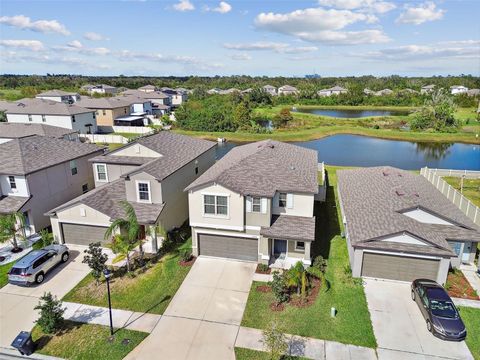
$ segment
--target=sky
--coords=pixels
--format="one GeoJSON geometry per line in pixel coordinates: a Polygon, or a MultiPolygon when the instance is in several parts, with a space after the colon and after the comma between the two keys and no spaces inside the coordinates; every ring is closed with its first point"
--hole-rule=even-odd
{"type": "Polygon", "coordinates": [[[0,0],[0,73],[29,74],[64,73],[90,75],[120,75],[171,76],[204,75],[301,76],[314,73],[325,76],[393,75],[418,76],[470,74],[480,77],[480,0],[312,0],[240,0],[212,1],[190,0],[66,0],[44,1],[0,0]]]}

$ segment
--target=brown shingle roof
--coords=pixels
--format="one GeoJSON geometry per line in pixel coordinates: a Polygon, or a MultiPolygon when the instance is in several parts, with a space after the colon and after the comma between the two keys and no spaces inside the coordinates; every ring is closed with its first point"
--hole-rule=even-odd
{"type": "Polygon", "coordinates": [[[315,241],[315,217],[306,217],[283,215],[278,216],[273,216],[270,227],[261,227],[260,234],[266,237],[290,240],[309,241],[315,241]]]}
{"type": "Polygon", "coordinates": [[[0,138],[19,138],[33,135],[37,135],[58,138],[63,138],[64,136],[77,133],[77,131],[60,127],[43,124],[25,123],[11,123],[5,122],[0,124],[0,138]]]}
{"type": "Polygon", "coordinates": [[[318,190],[317,176],[318,160],[316,151],[294,145],[271,140],[266,140],[258,142],[235,147],[213,166],[185,189],[189,190],[215,182],[243,195],[273,197],[276,191],[307,193],[316,194],[318,190]]]}

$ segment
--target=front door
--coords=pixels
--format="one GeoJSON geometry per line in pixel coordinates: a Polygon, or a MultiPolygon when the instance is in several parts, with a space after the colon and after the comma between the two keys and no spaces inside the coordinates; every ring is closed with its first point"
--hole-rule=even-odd
{"type": "Polygon", "coordinates": [[[30,236],[31,234],[31,225],[29,216],[28,211],[25,211],[23,214],[25,222],[25,234],[26,236],[30,236]]]}
{"type": "Polygon", "coordinates": [[[275,239],[274,242],[274,256],[282,256],[280,255],[286,256],[287,248],[287,241],[285,240],[279,240],[275,239]]]}
{"type": "Polygon", "coordinates": [[[470,256],[472,244],[471,242],[465,242],[464,244],[462,256],[462,262],[468,263],[470,260],[470,256]]]}

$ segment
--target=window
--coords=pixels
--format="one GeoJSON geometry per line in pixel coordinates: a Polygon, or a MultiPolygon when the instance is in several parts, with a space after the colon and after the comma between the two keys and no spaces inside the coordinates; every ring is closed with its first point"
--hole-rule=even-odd
{"type": "Polygon", "coordinates": [[[72,115],[71,118],[73,123],[75,123],[75,115],[72,115]]]}
{"type": "Polygon", "coordinates": [[[195,168],[195,174],[197,175],[199,171],[199,169],[197,165],[195,168]]]}
{"type": "Polygon", "coordinates": [[[105,164],[96,164],[97,181],[102,182],[108,182],[107,169],[105,164]]]}
{"type": "Polygon", "coordinates": [[[82,187],[82,193],[84,194],[88,192],[88,184],[83,184],[82,187]]]}
{"type": "Polygon", "coordinates": [[[252,197],[252,212],[255,212],[260,213],[261,211],[261,198],[259,197],[252,197]]]}
{"type": "Polygon", "coordinates": [[[73,161],[70,161],[70,167],[71,173],[72,175],[76,175],[78,172],[77,165],[75,160],[71,160],[73,161]]]}
{"type": "Polygon", "coordinates": [[[295,249],[298,250],[305,250],[305,243],[306,242],[296,241],[295,245],[295,249]]]}
{"type": "Polygon", "coordinates": [[[462,243],[458,242],[448,242],[448,243],[457,256],[460,255],[461,251],[462,243]]]}
{"type": "Polygon", "coordinates": [[[31,122],[33,121],[32,116],[33,115],[28,115],[28,119],[30,123],[31,122]]]}
{"type": "Polygon", "coordinates": [[[149,183],[147,182],[139,182],[137,183],[138,193],[138,201],[150,202],[150,194],[149,183]]]}
{"type": "Polygon", "coordinates": [[[106,110],[104,110],[106,109],[102,110],[103,115],[105,116],[106,114],[106,110]]]}
{"type": "Polygon", "coordinates": [[[17,189],[15,178],[14,176],[8,176],[8,178],[11,190],[12,189],[17,189]]]}
{"type": "Polygon", "coordinates": [[[227,216],[228,214],[228,201],[227,196],[204,195],[204,214],[214,215],[227,216]]]}
{"type": "Polygon", "coordinates": [[[46,122],[46,116],[44,115],[42,115],[42,122],[46,122]]]}
{"type": "Polygon", "coordinates": [[[98,111],[97,109],[96,114],[99,115],[99,110],[98,111]]]}
{"type": "Polygon", "coordinates": [[[279,193],[279,207],[283,208],[287,207],[287,194],[285,193],[279,193]]]}

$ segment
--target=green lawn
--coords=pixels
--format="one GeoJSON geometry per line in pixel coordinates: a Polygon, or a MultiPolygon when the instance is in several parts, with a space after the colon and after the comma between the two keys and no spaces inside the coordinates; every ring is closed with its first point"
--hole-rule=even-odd
{"type": "MultiPolygon", "coordinates": [[[[121,309],[159,314],[163,313],[189,271],[190,267],[184,267],[179,265],[179,253],[175,251],[164,256],[160,261],[145,272],[134,277],[125,276],[111,280],[111,299],[113,308],[121,309]]],[[[103,282],[97,286],[94,279],[91,275],[87,275],[82,281],[63,298],[63,301],[74,302],[104,307],[108,306],[106,290],[106,286],[103,282]]],[[[187,248],[191,246],[190,240],[180,248],[187,248]]]]}
{"type": "MultiPolygon", "coordinates": [[[[270,355],[266,352],[259,351],[248,349],[235,347],[235,352],[236,360],[271,360],[271,359],[270,355]]],[[[307,359],[303,357],[289,356],[284,356],[280,359],[283,360],[298,360],[307,359]]]]}
{"type": "MultiPolygon", "coordinates": [[[[463,179],[463,195],[471,201],[475,205],[480,207],[480,179],[463,179]]],[[[459,191],[461,186],[461,177],[444,177],[443,179],[449,184],[459,191]]]]}
{"type": "Polygon", "coordinates": [[[376,347],[376,342],[373,332],[364,292],[362,285],[352,279],[348,271],[349,263],[345,239],[340,236],[341,230],[341,224],[334,189],[336,185],[336,171],[339,167],[327,167],[329,186],[327,192],[327,202],[316,204],[316,240],[312,245],[312,256],[321,255],[328,259],[328,265],[326,275],[329,284],[323,286],[315,303],[311,307],[301,308],[287,305],[284,311],[272,312],[268,306],[274,301],[272,293],[257,292],[256,287],[263,283],[253,282],[242,322],[242,326],[265,329],[273,319],[277,319],[284,332],[298,335],[323,339],[369,347],[376,347]],[[335,307],[338,312],[335,318],[330,317],[330,307],[335,307]]]}
{"type": "Polygon", "coordinates": [[[467,329],[467,335],[466,342],[475,360],[480,360],[480,309],[473,308],[467,307],[459,307],[461,317],[464,322],[467,329]]]}
{"type": "Polygon", "coordinates": [[[69,321],[65,321],[64,328],[59,334],[53,336],[44,334],[38,326],[35,326],[32,332],[33,341],[37,341],[38,347],[36,352],[47,355],[73,360],[88,360],[92,359],[101,360],[121,360],[140,343],[149,333],[123,329],[116,330],[113,343],[108,340],[110,335],[108,327],[99,325],[85,324],[77,323],[69,321]]]}

